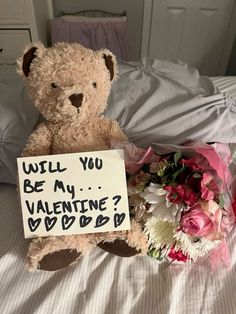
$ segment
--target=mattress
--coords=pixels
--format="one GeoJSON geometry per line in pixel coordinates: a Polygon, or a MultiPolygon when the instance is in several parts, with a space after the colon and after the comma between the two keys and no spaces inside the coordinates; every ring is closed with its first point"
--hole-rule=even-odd
{"type": "MultiPolygon", "coordinates": [[[[110,255],[97,248],[87,255],[82,257],[78,263],[58,272],[46,272],[38,271],[31,273],[26,270],[24,264],[24,259],[27,251],[28,241],[24,240],[21,216],[19,210],[19,202],[15,186],[10,184],[0,184],[0,259],[1,263],[0,274],[1,283],[0,302],[0,313],[9,314],[23,314],[27,313],[44,314],[50,313],[61,314],[67,313],[96,314],[181,314],[211,314],[236,314],[236,300],[235,296],[236,286],[236,229],[233,229],[227,240],[231,256],[231,268],[223,267],[217,270],[212,271],[206,259],[190,265],[160,263],[148,256],[140,257],[122,258],[110,255]]],[[[236,78],[230,77],[217,77],[211,79],[220,90],[236,99],[236,78]]],[[[231,148],[235,150],[235,144],[231,148]]]]}

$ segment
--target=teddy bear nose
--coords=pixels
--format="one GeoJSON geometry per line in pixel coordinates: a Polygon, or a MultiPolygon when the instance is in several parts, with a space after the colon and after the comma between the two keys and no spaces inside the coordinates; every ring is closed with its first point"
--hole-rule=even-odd
{"type": "Polygon", "coordinates": [[[83,98],[83,94],[81,93],[77,94],[73,94],[69,96],[69,100],[71,101],[71,104],[77,108],[79,108],[81,106],[83,98]]]}

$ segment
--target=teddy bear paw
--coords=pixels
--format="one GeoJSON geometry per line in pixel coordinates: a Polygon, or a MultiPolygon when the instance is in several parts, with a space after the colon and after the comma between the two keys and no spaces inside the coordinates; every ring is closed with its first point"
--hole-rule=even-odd
{"type": "Polygon", "coordinates": [[[97,246],[107,252],[121,257],[129,257],[137,255],[145,255],[148,250],[148,240],[142,229],[141,224],[132,219],[131,222],[131,229],[128,231],[120,231],[107,234],[103,236],[103,238],[97,240],[97,246]]]}
{"type": "Polygon", "coordinates": [[[89,238],[83,235],[79,235],[75,236],[62,236],[56,237],[40,238],[34,239],[31,243],[27,254],[26,263],[27,268],[31,271],[33,271],[37,269],[47,271],[55,271],[66,267],[78,261],[82,254],[91,249],[93,246],[90,241],[89,238]]]}
{"type": "Polygon", "coordinates": [[[38,263],[37,268],[41,270],[50,271],[55,271],[66,267],[76,262],[79,258],[81,254],[81,253],[74,249],[70,250],[71,249],[64,249],[45,255],[38,263]]]}
{"type": "Polygon", "coordinates": [[[138,254],[140,254],[141,251],[136,249],[135,247],[132,247],[127,244],[126,241],[118,239],[117,239],[113,242],[102,242],[97,245],[98,247],[111,254],[116,255],[122,257],[129,257],[134,256],[138,254]]]}

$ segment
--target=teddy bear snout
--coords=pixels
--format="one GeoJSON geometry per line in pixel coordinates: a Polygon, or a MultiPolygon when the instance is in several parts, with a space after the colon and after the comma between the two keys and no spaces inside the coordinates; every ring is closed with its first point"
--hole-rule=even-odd
{"type": "Polygon", "coordinates": [[[74,94],[73,94],[68,97],[71,102],[71,104],[77,108],[79,108],[81,106],[83,98],[83,94],[81,93],[76,93],[74,94]]]}

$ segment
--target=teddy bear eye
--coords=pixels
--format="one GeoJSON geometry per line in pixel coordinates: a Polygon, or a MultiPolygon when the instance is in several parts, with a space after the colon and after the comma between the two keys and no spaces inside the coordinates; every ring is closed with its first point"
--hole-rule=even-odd
{"type": "Polygon", "coordinates": [[[57,88],[57,85],[54,83],[52,83],[51,86],[53,88],[57,88]]]}
{"type": "Polygon", "coordinates": [[[96,82],[92,82],[94,83],[92,84],[95,89],[97,87],[97,83],[96,82]]]}

